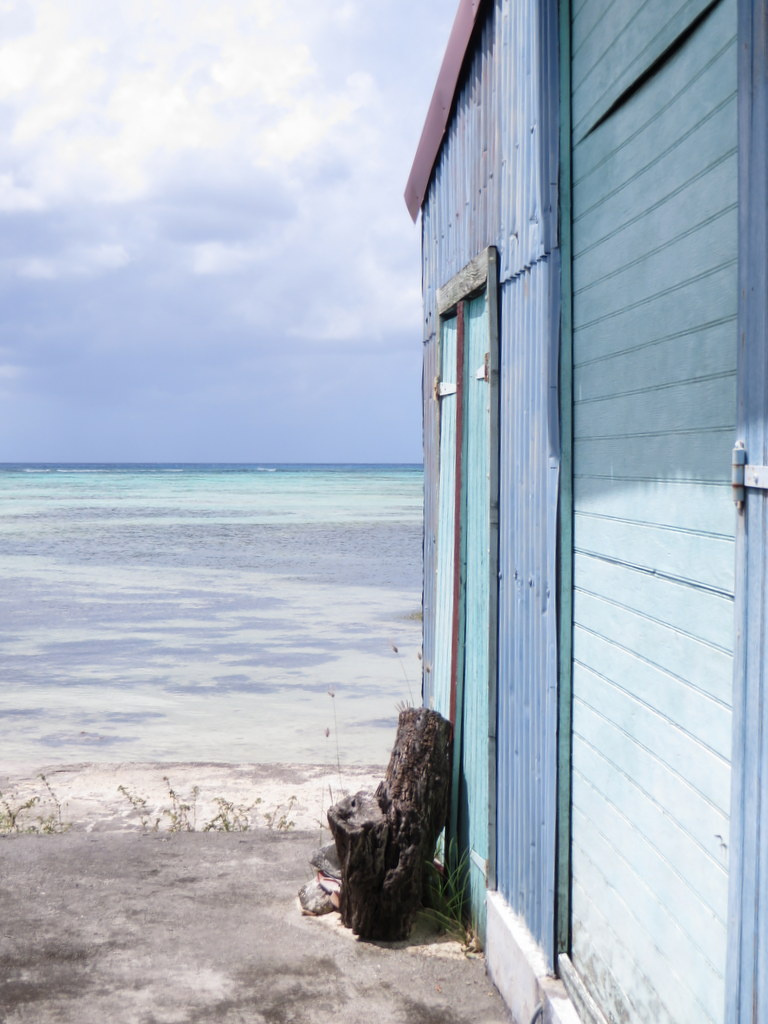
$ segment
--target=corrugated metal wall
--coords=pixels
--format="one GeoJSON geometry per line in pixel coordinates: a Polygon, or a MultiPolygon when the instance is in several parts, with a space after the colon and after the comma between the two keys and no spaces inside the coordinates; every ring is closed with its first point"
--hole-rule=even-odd
{"type": "Polygon", "coordinates": [[[574,658],[573,683],[572,962],[608,1019],[654,1024],[722,1021],[727,917],[735,515],[728,486],[735,418],[737,201],[735,3],[723,0],[701,20],[706,3],[669,4],[660,0],[588,0],[573,9],[573,70],[574,658]],[[632,67],[635,84],[622,78],[632,67]]]}
{"type": "Polygon", "coordinates": [[[559,464],[559,437],[554,390],[557,380],[559,325],[559,259],[556,251],[501,287],[501,321],[505,346],[501,369],[501,425],[499,593],[498,734],[497,744],[499,800],[497,836],[498,886],[514,909],[521,913],[548,954],[554,943],[555,844],[557,753],[558,671],[556,622],[557,586],[557,504],[559,464]]]}
{"type": "Polygon", "coordinates": [[[516,276],[551,251],[557,245],[558,113],[557,40],[557,4],[552,0],[495,0],[483,18],[474,56],[438,159],[422,211],[423,251],[423,281],[426,339],[434,338],[436,327],[436,290],[458,273],[471,259],[493,243],[498,249],[500,282],[516,276]]]}
{"type": "MultiPolygon", "coordinates": [[[[438,491],[437,409],[431,393],[435,362],[437,321],[436,292],[489,244],[498,247],[501,291],[499,331],[502,398],[500,412],[499,581],[498,764],[496,874],[498,889],[524,918],[550,958],[554,951],[557,639],[554,525],[557,501],[558,438],[556,349],[559,323],[556,307],[559,270],[556,252],[558,153],[557,4],[552,0],[495,0],[485,13],[422,212],[425,327],[425,485],[427,493],[425,551],[425,669],[435,661],[434,630],[426,619],[434,615],[435,537],[437,522],[433,504],[438,491]]],[[[425,698],[433,696],[429,673],[425,671],[425,698]]]]}

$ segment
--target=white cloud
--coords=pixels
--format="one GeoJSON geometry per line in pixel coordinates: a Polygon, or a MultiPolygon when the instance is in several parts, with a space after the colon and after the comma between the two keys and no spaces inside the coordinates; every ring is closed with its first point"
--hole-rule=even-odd
{"type": "Polygon", "coordinates": [[[74,246],[56,256],[36,256],[14,259],[7,261],[11,268],[19,277],[41,280],[51,280],[64,277],[94,276],[106,271],[119,269],[130,262],[129,252],[120,244],[99,244],[91,246],[74,246]]]}
{"type": "Polygon", "coordinates": [[[4,402],[12,400],[15,396],[15,389],[13,386],[18,380],[24,376],[25,372],[24,368],[18,365],[12,364],[4,364],[0,363],[0,397],[4,402]]]}
{"type": "Polygon", "coordinates": [[[254,263],[259,254],[247,246],[237,245],[227,245],[217,242],[199,244],[192,247],[191,265],[193,273],[199,275],[216,275],[238,273],[254,263]]]}
{"type": "MultiPolygon", "coordinates": [[[[46,405],[77,426],[84,363],[115,410],[134,382],[161,378],[181,408],[188,396],[183,380],[201,380],[212,389],[212,373],[252,411],[252,393],[276,353],[295,352],[295,385],[317,395],[317,381],[337,377],[339,364],[364,376],[368,357],[379,368],[398,357],[411,368],[421,346],[418,231],[411,223],[401,197],[455,5],[434,0],[220,0],[0,0],[0,274],[5,288],[19,296],[0,325],[0,365],[29,365],[20,405],[46,445],[57,429],[44,429],[46,405]]],[[[228,417],[234,401],[221,403],[221,421],[198,417],[201,431],[238,436],[228,417]]],[[[411,380],[396,378],[408,396],[418,391],[411,380]]],[[[334,406],[332,418],[343,421],[343,409],[334,406]]],[[[164,431],[167,412],[153,426],[164,431]]],[[[387,410],[399,401],[387,395],[387,410]]],[[[306,431],[297,413],[296,431],[306,431]]]]}
{"type": "Polygon", "coordinates": [[[139,0],[105,5],[102,0],[28,0],[19,4],[30,12],[33,29],[6,39],[0,49],[0,109],[10,122],[0,157],[25,163],[32,192],[48,203],[93,200],[121,202],[151,195],[168,166],[215,147],[235,162],[282,167],[322,146],[335,126],[353,117],[366,97],[366,76],[353,74],[346,82],[335,83],[322,76],[312,52],[313,38],[323,24],[323,7],[304,0],[277,6],[267,0],[234,0],[214,6],[205,0],[139,0]]]}
{"type": "Polygon", "coordinates": [[[44,204],[40,196],[32,190],[17,184],[13,174],[0,174],[0,212],[36,211],[43,209],[44,204]]]}

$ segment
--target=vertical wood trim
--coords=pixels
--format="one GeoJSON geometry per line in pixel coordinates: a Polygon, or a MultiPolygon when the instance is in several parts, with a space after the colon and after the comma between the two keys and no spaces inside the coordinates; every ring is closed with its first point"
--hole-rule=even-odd
{"type": "Polygon", "coordinates": [[[573,357],[572,348],[572,245],[571,40],[571,0],[560,0],[560,187],[561,303],[559,381],[561,456],[558,510],[559,638],[558,751],[557,807],[556,953],[569,953],[571,941],[571,782],[572,710],[573,557],[572,398],[573,357]]]}
{"type": "Polygon", "coordinates": [[[500,383],[499,319],[498,268],[497,250],[493,246],[488,251],[487,292],[490,406],[490,450],[489,454],[490,480],[489,538],[490,544],[488,580],[489,596],[488,763],[488,871],[487,889],[496,890],[496,834],[497,766],[496,735],[498,687],[498,658],[499,554],[499,488],[500,466],[499,411],[500,383]]]}
{"type": "Polygon", "coordinates": [[[462,497],[463,485],[462,472],[463,466],[464,410],[463,406],[464,344],[465,327],[464,322],[464,305],[462,301],[457,308],[457,355],[456,378],[456,437],[455,456],[454,539],[453,620],[452,630],[450,719],[456,731],[459,724],[460,685],[459,670],[461,609],[462,551],[462,497]]]}
{"type": "Polygon", "coordinates": [[[462,753],[464,678],[462,653],[464,612],[463,605],[463,590],[464,568],[462,535],[464,518],[463,513],[464,399],[464,347],[465,337],[464,304],[462,300],[457,307],[456,408],[455,446],[454,551],[453,607],[453,623],[452,634],[450,719],[453,725],[453,758],[450,832],[458,838],[459,816],[458,812],[460,789],[459,782],[462,753]]]}
{"type": "MultiPolygon", "coordinates": [[[[768,854],[765,848],[768,825],[768,798],[765,792],[768,769],[768,693],[765,665],[768,643],[766,520],[768,516],[768,496],[752,490],[738,519],[737,552],[736,655],[734,693],[728,959],[726,982],[726,1021],[730,1024],[758,1024],[768,1018],[768,854]]],[[[739,438],[745,440],[750,461],[765,463],[768,438],[765,416],[768,408],[768,288],[766,277],[768,257],[768,0],[738,0],[739,88],[739,438]]]]}

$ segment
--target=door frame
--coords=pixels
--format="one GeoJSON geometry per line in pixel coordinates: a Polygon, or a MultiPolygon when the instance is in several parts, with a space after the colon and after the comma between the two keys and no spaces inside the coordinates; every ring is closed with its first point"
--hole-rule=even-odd
{"type": "MultiPolygon", "coordinates": [[[[463,308],[465,302],[485,292],[487,301],[489,354],[488,381],[490,389],[489,457],[490,489],[489,525],[490,537],[488,580],[489,669],[488,674],[488,863],[486,869],[486,889],[496,889],[495,852],[496,818],[496,717],[498,610],[499,430],[499,360],[498,255],[495,246],[489,246],[437,291],[438,339],[442,339],[442,324],[447,320],[457,316],[457,366],[450,369],[455,375],[457,393],[455,454],[454,561],[450,716],[454,726],[453,761],[450,814],[450,828],[455,830],[458,817],[464,695],[463,653],[464,645],[463,629],[464,545],[463,533],[464,487],[463,463],[466,444],[464,433],[464,386],[465,368],[463,308]]],[[[449,369],[441,367],[441,377],[449,369]]],[[[439,381],[435,381],[436,398],[439,381]]]]}

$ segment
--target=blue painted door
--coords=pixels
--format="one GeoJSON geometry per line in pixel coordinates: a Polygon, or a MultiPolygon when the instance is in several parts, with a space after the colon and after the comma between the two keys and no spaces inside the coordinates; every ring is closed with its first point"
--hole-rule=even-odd
{"type": "Polygon", "coordinates": [[[485,931],[485,896],[489,867],[489,716],[491,677],[491,512],[490,428],[491,406],[490,342],[487,297],[485,293],[463,305],[465,332],[463,386],[464,409],[463,466],[463,532],[464,590],[463,657],[461,695],[462,736],[459,823],[462,844],[469,854],[470,901],[477,928],[482,936],[485,931]]]}
{"type": "Polygon", "coordinates": [[[487,294],[463,301],[442,321],[440,339],[441,369],[436,398],[440,402],[438,512],[435,648],[432,670],[434,706],[454,723],[454,768],[449,838],[457,838],[461,850],[467,853],[470,908],[473,924],[482,936],[485,928],[485,897],[490,858],[489,831],[490,714],[492,678],[493,537],[491,507],[491,448],[492,358],[487,294]]]}

